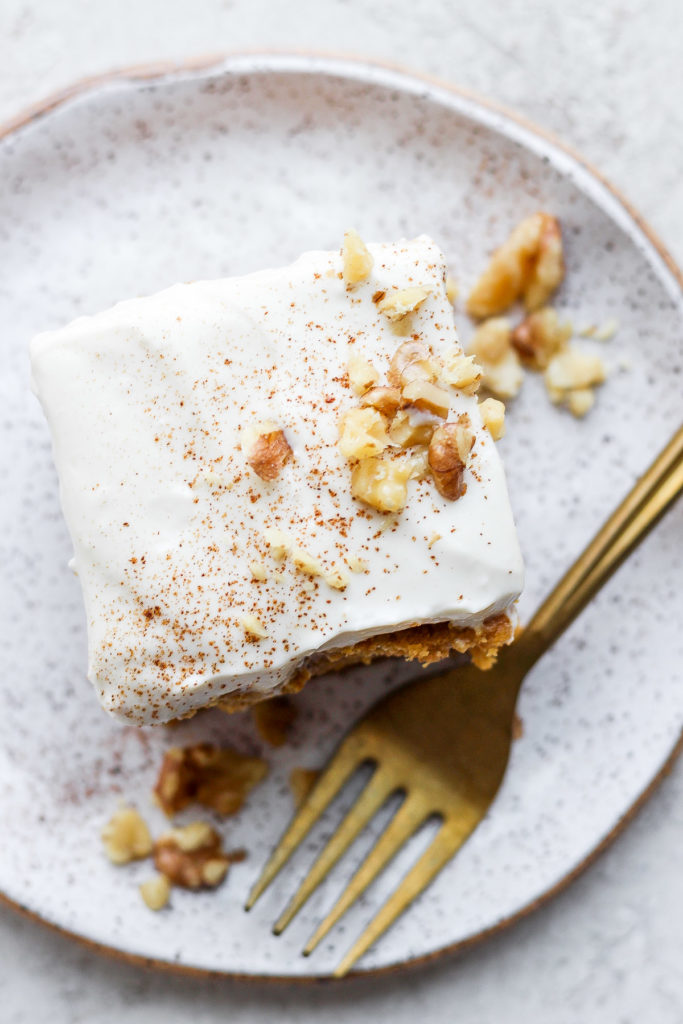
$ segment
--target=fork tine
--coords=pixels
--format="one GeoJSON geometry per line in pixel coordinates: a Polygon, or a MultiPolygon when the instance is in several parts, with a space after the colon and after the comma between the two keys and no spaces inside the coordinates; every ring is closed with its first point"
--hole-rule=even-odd
{"type": "Polygon", "coordinates": [[[245,905],[245,910],[250,910],[288,860],[350,776],[367,758],[362,736],[354,732],[344,740],[287,828],[263,869],[261,875],[252,888],[245,905]]]}
{"type": "Polygon", "coordinates": [[[344,957],[333,973],[334,978],[344,977],[355,963],[393,923],[436,876],[464,843],[479,822],[481,815],[474,813],[468,822],[462,820],[445,822],[435,838],[427,849],[406,875],[395,892],[387,901],[344,957]]]}
{"type": "Polygon", "coordinates": [[[301,884],[297,892],[273,927],[274,934],[279,935],[294,917],[362,830],[395,790],[400,787],[378,766],[355,803],[350,809],[328,841],[301,884]]]}
{"type": "Polygon", "coordinates": [[[431,809],[424,800],[409,795],[398,810],[377,842],[355,874],[335,905],[318,927],[307,943],[303,951],[304,955],[309,955],[334,925],[338,921],[385,867],[409,838],[429,816],[431,809]]]}

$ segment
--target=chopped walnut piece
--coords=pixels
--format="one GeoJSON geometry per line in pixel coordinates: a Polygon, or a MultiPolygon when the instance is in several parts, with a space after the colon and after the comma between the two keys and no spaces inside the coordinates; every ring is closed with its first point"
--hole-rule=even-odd
{"type": "Polygon", "coordinates": [[[240,624],[249,637],[257,641],[266,638],[268,634],[265,627],[255,615],[251,614],[247,614],[239,618],[240,624]]]}
{"type": "Polygon", "coordinates": [[[407,500],[407,482],[411,477],[414,467],[408,460],[381,458],[368,458],[357,464],[352,471],[351,484],[352,495],[379,511],[386,512],[398,512],[404,508],[407,500]]]}
{"type": "Polygon", "coordinates": [[[365,408],[352,408],[343,416],[339,426],[339,446],[342,453],[346,458],[365,459],[378,454],[384,450],[390,442],[387,433],[387,422],[379,411],[371,407],[365,408]]]}
{"type": "Polygon", "coordinates": [[[525,307],[531,311],[537,310],[546,304],[550,297],[562,282],[565,273],[561,232],[558,220],[546,214],[541,214],[543,221],[537,253],[524,287],[523,296],[525,307]]]}
{"type": "Polygon", "coordinates": [[[500,398],[506,399],[515,397],[519,392],[523,383],[524,377],[519,357],[514,349],[509,349],[503,358],[496,363],[490,364],[482,364],[482,386],[494,395],[500,398]]]}
{"type": "Polygon", "coordinates": [[[495,317],[485,321],[477,328],[467,350],[481,362],[486,363],[495,363],[504,358],[510,348],[512,333],[509,321],[503,317],[495,317]]]}
{"type": "Polygon", "coordinates": [[[297,716],[296,706],[286,696],[278,696],[256,704],[252,709],[252,717],[257,730],[261,737],[271,746],[280,747],[285,743],[297,716]]]}
{"type": "Polygon", "coordinates": [[[159,874],[142,883],[139,888],[140,893],[144,902],[149,909],[157,912],[167,905],[170,896],[171,886],[168,878],[163,874],[159,874]]]}
{"type": "Polygon", "coordinates": [[[256,561],[252,561],[249,566],[250,571],[252,578],[256,581],[263,582],[267,580],[269,575],[266,567],[261,563],[256,561]]]}
{"type": "Polygon", "coordinates": [[[286,463],[293,457],[292,449],[286,439],[283,431],[270,421],[257,424],[250,425],[242,431],[241,447],[245,454],[247,462],[258,476],[265,481],[271,482],[277,479],[286,463]]]}
{"type": "Polygon", "coordinates": [[[166,751],[154,791],[158,803],[167,815],[173,815],[192,803],[196,802],[223,815],[235,814],[242,806],[250,790],[267,775],[267,765],[261,758],[246,756],[230,748],[214,746],[210,744],[198,744],[182,748],[171,748],[166,751]]]}
{"type": "Polygon", "coordinates": [[[269,527],[263,530],[263,536],[270,549],[272,556],[278,560],[283,560],[292,548],[293,542],[289,534],[276,527],[269,527]]]}
{"type": "Polygon", "coordinates": [[[319,770],[296,767],[290,772],[290,786],[294,799],[295,807],[299,808],[303,803],[312,789],[321,774],[319,770]]]}
{"type": "Polygon", "coordinates": [[[537,370],[544,370],[552,357],[565,347],[572,334],[571,324],[560,322],[556,311],[551,307],[545,307],[527,316],[512,332],[512,344],[524,363],[537,370]]]}
{"type": "Polygon", "coordinates": [[[413,452],[405,458],[402,464],[408,479],[420,480],[428,478],[430,474],[430,470],[428,458],[428,450],[426,446],[421,446],[419,450],[413,452]]]}
{"type": "Polygon", "coordinates": [[[342,250],[342,259],[343,267],[342,272],[347,288],[352,287],[367,278],[371,272],[374,261],[372,256],[364,242],[355,230],[349,230],[345,232],[342,250]]]}
{"type": "Polygon", "coordinates": [[[458,296],[459,289],[453,276],[448,273],[445,284],[445,288],[448,301],[452,304],[454,304],[458,296]]]}
{"type": "Polygon", "coordinates": [[[482,371],[473,355],[466,355],[455,347],[445,353],[439,376],[440,382],[454,387],[470,395],[475,394],[479,388],[482,377],[482,371]]]}
{"type": "Polygon", "coordinates": [[[413,286],[402,289],[389,291],[377,304],[379,309],[390,321],[395,322],[400,320],[417,309],[428,297],[431,293],[431,288],[420,286],[413,286]]]}
{"type": "Polygon", "coordinates": [[[184,827],[170,830],[159,837],[154,844],[154,862],[157,869],[174,885],[190,889],[213,888],[222,882],[235,855],[223,854],[220,834],[205,822],[196,822],[184,827]]]}
{"type": "Polygon", "coordinates": [[[554,357],[548,364],[544,377],[548,390],[564,393],[565,391],[588,388],[600,384],[605,380],[606,372],[604,364],[599,357],[588,353],[582,352],[574,347],[569,347],[554,357]]]}
{"type": "Polygon", "coordinates": [[[484,427],[488,429],[493,439],[498,440],[502,438],[505,433],[505,407],[503,403],[493,398],[487,398],[479,404],[479,409],[484,427]]]}
{"type": "Polygon", "coordinates": [[[577,418],[581,418],[587,414],[592,408],[595,402],[595,394],[592,388],[573,389],[567,393],[566,402],[567,407],[572,414],[577,418]]]}
{"type": "Polygon", "coordinates": [[[428,444],[435,428],[438,423],[438,418],[415,408],[400,410],[393,419],[389,429],[389,435],[391,442],[403,448],[405,448],[420,444],[428,444]]]}
{"type": "Polygon", "coordinates": [[[360,406],[370,406],[376,409],[391,420],[400,407],[402,400],[401,392],[398,388],[385,386],[372,386],[361,398],[360,406]]]}
{"type": "Polygon", "coordinates": [[[290,556],[293,563],[298,570],[310,576],[321,576],[325,573],[322,566],[318,559],[317,559],[304,549],[295,545],[290,552],[290,556]]]}
{"type": "Polygon", "coordinates": [[[408,404],[431,413],[441,418],[447,418],[450,406],[450,397],[449,393],[428,381],[420,380],[415,380],[405,386],[402,393],[404,401],[408,404]]]}
{"type": "Polygon", "coordinates": [[[361,395],[378,382],[380,375],[370,362],[355,354],[351,354],[348,359],[347,364],[347,370],[350,386],[355,393],[361,395]]]}
{"type": "Polygon", "coordinates": [[[519,298],[523,297],[527,309],[534,310],[545,304],[564,277],[561,234],[557,220],[546,213],[539,212],[520,222],[503,245],[494,253],[488,266],[473,288],[467,302],[467,312],[475,318],[486,318],[503,312],[519,298]]]}
{"type": "Polygon", "coordinates": [[[430,443],[428,455],[429,465],[438,491],[445,498],[452,501],[461,497],[466,491],[464,476],[468,457],[475,440],[468,415],[464,414],[457,421],[444,424],[436,429],[430,443]]]}
{"type": "Polygon", "coordinates": [[[131,807],[121,806],[103,828],[101,835],[106,855],[112,863],[120,865],[148,857],[152,851],[152,839],[147,825],[137,810],[131,807]]]}
{"type": "Polygon", "coordinates": [[[429,350],[425,344],[419,341],[412,340],[403,343],[396,350],[391,360],[387,376],[390,385],[397,388],[401,388],[412,381],[419,380],[436,381],[438,374],[438,365],[431,359],[429,350]]]}
{"type": "Polygon", "coordinates": [[[606,375],[605,366],[600,358],[591,354],[582,352],[574,347],[570,347],[561,352],[550,361],[544,375],[547,392],[554,403],[565,405],[573,415],[580,418],[587,415],[594,403],[593,387],[602,383],[606,375]]]}
{"type": "Polygon", "coordinates": [[[351,572],[356,574],[367,573],[369,569],[368,563],[360,557],[351,555],[353,556],[347,556],[346,562],[351,572]]]}
{"type": "Polygon", "coordinates": [[[481,372],[481,384],[490,392],[502,398],[513,398],[519,391],[523,382],[523,375],[518,355],[511,346],[512,332],[508,319],[501,317],[487,319],[475,332],[470,345],[470,350],[479,361],[481,372]]]}

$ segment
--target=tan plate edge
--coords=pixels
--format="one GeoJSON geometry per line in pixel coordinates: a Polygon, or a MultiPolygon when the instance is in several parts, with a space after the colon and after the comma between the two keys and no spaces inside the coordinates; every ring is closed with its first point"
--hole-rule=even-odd
{"type": "MultiPolygon", "coordinates": [[[[394,62],[361,58],[351,54],[329,51],[250,49],[206,55],[181,61],[168,61],[118,68],[98,75],[86,77],[32,105],[10,120],[0,124],[1,140],[72,99],[115,81],[153,80],[169,75],[217,68],[228,59],[241,57],[326,59],[347,63],[352,66],[388,70],[464,98],[515,123],[568,155],[588,172],[612,194],[647,238],[683,291],[683,273],[656,233],[621,192],[592,164],[570,146],[516,112],[469,89],[451,84],[428,74],[414,71],[394,62]]],[[[251,982],[301,985],[335,981],[339,984],[368,977],[380,977],[431,964],[448,956],[466,951],[523,919],[561,893],[590,866],[621,834],[670,772],[683,750],[683,731],[659,771],[613,828],[591,852],[554,886],[519,911],[472,937],[398,964],[352,972],[343,979],[334,979],[331,975],[299,976],[264,975],[205,969],[125,952],[82,936],[45,919],[0,892],[0,905],[7,906],[26,918],[75,941],[85,948],[137,967],[152,968],[187,977],[229,979],[251,982]]]]}

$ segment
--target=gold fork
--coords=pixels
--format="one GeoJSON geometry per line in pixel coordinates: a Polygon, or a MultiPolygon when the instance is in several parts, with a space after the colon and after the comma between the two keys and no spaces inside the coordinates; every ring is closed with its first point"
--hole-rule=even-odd
{"type": "Polygon", "coordinates": [[[510,750],[516,702],[524,676],[655,524],[683,489],[683,430],[682,426],[541,606],[518,640],[500,653],[496,666],[484,673],[471,664],[408,683],[375,704],[347,734],[279,842],[249,896],[245,909],[250,909],[291,856],[342,787],[363,763],[375,769],[357,800],[329,840],[272,930],[280,934],[367,824],[392,795],[402,794],[404,800],[335,905],[312,935],[302,952],[308,955],[428,818],[442,821],[434,839],[336,968],[333,975],[341,978],[424,889],[467,840],[487,812],[503,780],[510,750]]]}

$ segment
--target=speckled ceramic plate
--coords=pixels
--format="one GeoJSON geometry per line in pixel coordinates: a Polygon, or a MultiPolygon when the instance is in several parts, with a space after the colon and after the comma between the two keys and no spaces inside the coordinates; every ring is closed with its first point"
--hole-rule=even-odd
{"type": "MultiPolygon", "coordinates": [[[[407,866],[403,857],[311,959],[299,956],[304,940],[368,845],[365,837],[283,937],[272,937],[269,926],[321,841],[320,831],[250,916],[242,911],[244,895],[293,809],[286,779],[293,765],[320,766],[345,728],[377,697],[415,670],[393,662],[312,683],[296,700],[301,713],[290,745],[267,755],[273,772],[240,816],[221,824],[229,846],[245,846],[251,854],[216,894],[173,893],[172,908],[154,915],[143,906],[136,889],[151,867],[113,868],[102,855],[98,832],[121,796],[136,803],[158,830],[164,823],[148,797],[164,747],[202,737],[261,752],[249,715],[204,714],[172,731],[127,729],[104,717],[85,678],[86,640],[78,583],[66,568],[70,546],[60,512],[46,424],[28,386],[27,341],[34,332],[180,280],[240,273],[289,261],[306,248],[335,247],[349,224],[374,240],[430,232],[444,247],[456,276],[466,287],[492,248],[523,215],[542,207],[559,215],[565,228],[568,274],[557,303],[578,324],[619,319],[619,335],[599,349],[612,370],[594,411],[581,423],[549,406],[538,378],[529,378],[509,413],[509,434],[501,445],[528,570],[522,614],[526,616],[677,427],[681,406],[681,281],[660,248],[610,190],[574,157],[513,119],[455,91],[386,69],[330,59],[247,56],[209,67],[115,76],[63,97],[8,129],[0,142],[0,317],[4,373],[0,379],[3,609],[0,619],[0,784],[2,795],[0,888],[8,900],[66,931],[117,952],[177,966],[257,976],[324,977],[407,866]]],[[[683,725],[683,635],[680,628],[681,510],[671,514],[529,678],[522,695],[523,737],[515,744],[510,770],[491,814],[438,881],[359,966],[363,971],[405,964],[467,943],[516,918],[567,882],[616,831],[671,758],[683,725]]]]}

